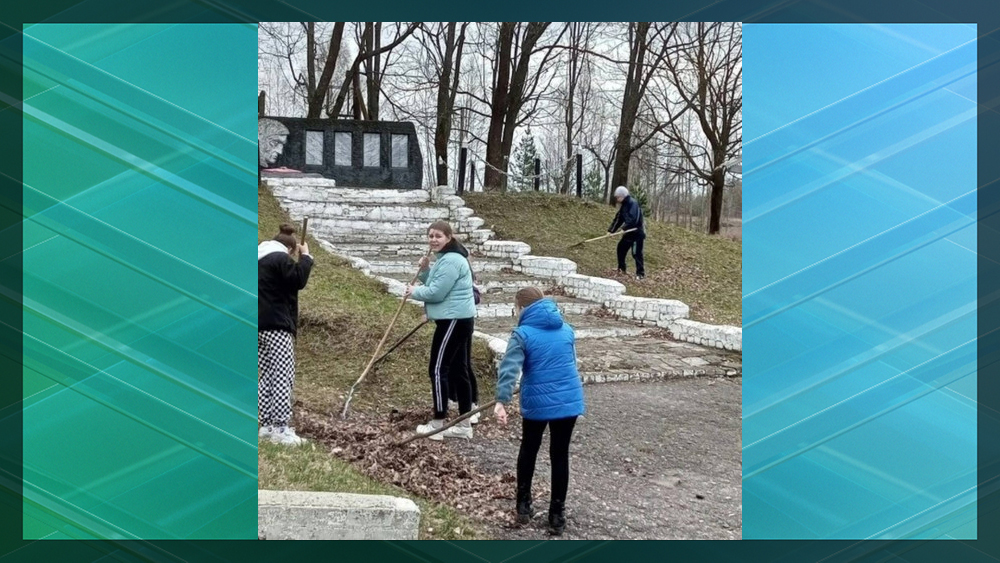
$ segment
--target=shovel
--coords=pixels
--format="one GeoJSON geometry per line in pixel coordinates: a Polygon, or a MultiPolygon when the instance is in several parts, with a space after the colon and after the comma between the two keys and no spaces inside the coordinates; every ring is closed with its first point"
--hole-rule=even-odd
{"type": "Polygon", "coordinates": [[[591,242],[621,235],[630,232],[636,231],[637,227],[632,229],[630,229],[613,233],[609,233],[605,235],[582,241],[570,246],[569,248],[574,248],[582,246],[583,244],[591,242]]]}

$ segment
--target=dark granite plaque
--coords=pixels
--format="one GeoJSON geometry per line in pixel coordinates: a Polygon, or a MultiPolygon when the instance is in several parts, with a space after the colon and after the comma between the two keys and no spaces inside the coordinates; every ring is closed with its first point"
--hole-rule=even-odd
{"type": "Polygon", "coordinates": [[[423,162],[414,124],[405,122],[334,120],[276,117],[259,118],[259,163],[261,168],[288,168],[333,179],[341,186],[350,187],[417,189],[422,187],[423,162]]]}

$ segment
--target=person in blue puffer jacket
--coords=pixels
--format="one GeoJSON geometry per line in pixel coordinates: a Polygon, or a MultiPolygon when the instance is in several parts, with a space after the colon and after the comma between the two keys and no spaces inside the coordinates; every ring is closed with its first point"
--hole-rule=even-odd
{"type": "Polygon", "coordinates": [[[550,506],[548,518],[550,533],[561,535],[565,526],[564,508],[569,478],[569,445],[577,417],[582,416],[585,410],[582,382],[577,368],[574,330],[563,320],[554,300],[546,298],[537,287],[527,287],[518,291],[515,297],[515,306],[519,319],[518,327],[512,332],[498,375],[495,414],[501,424],[507,424],[507,414],[504,405],[510,403],[520,373],[520,402],[522,418],[522,441],[517,463],[517,522],[527,524],[534,514],[531,501],[531,486],[537,456],[546,426],[550,427],[550,455],[552,479],[550,506]]]}

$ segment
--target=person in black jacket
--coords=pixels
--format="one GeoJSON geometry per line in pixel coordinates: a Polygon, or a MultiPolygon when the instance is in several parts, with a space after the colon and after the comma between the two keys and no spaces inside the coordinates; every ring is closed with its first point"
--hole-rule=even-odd
{"type": "Polygon", "coordinates": [[[621,205],[608,230],[608,234],[616,232],[620,228],[624,230],[636,229],[635,231],[624,234],[617,247],[618,271],[623,274],[627,273],[626,258],[630,248],[636,264],[637,279],[643,279],[645,275],[643,253],[643,246],[645,235],[643,216],[641,207],[637,201],[629,195],[628,189],[623,186],[618,186],[613,195],[621,205]]]}
{"type": "Polygon", "coordinates": [[[287,445],[299,445],[305,442],[288,425],[291,415],[291,398],[295,375],[294,339],[296,334],[298,317],[298,292],[306,286],[313,263],[307,243],[297,244],[294,226],[284,223],[274,240],[262,242],[258,247],[258,349],[260,438],[287,445]],[[293,254],[299,256],[297,261],[292,258],[293,254]]]}

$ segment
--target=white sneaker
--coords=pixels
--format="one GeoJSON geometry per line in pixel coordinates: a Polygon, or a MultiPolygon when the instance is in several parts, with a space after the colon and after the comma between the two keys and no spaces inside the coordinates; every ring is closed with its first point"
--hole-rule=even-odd
{"type": "MultiPolygon", "coordinates": [[[[470,418],[471,424],[478,424],[480,423],[481,413],[477,413],[471,417],[470,418]]],[[[479,408],[478,404],[473,403],[472,408],[472,410],[475,410],[479,408]]]]}
{"type": "MultiPolygon", "coordinates": [[[[425,434],[431,432],[440,428],[444,425],[444,421],[437,419],[433,419],[426,424],[422,424],[417,426],[416,431],[419,434],[425,434]]],[[[440,433],[430,437],[432,439],[440,440],[440,433]]]]}
{"type": "Polygon", "coordinates": [[[274,428],[270,438],[274,442],[282,445],[297,446],[305,444],[306,440],[296,435],[294,429],[286,426],[287,427],[274,428]]]}
{"type": "Polygon", "coordinates": [[[436,435],[442,437],[438,439],[450,438],[472,439],[473,435],[473,429],[471,424],[468,419],[443,431],[436,435]]]}
{"type": "Polygon", "coordinates": [[[259,430],[259,440],[270,440],[273,434],[274,430],[274,426],[262,426],[259,430]]]}

